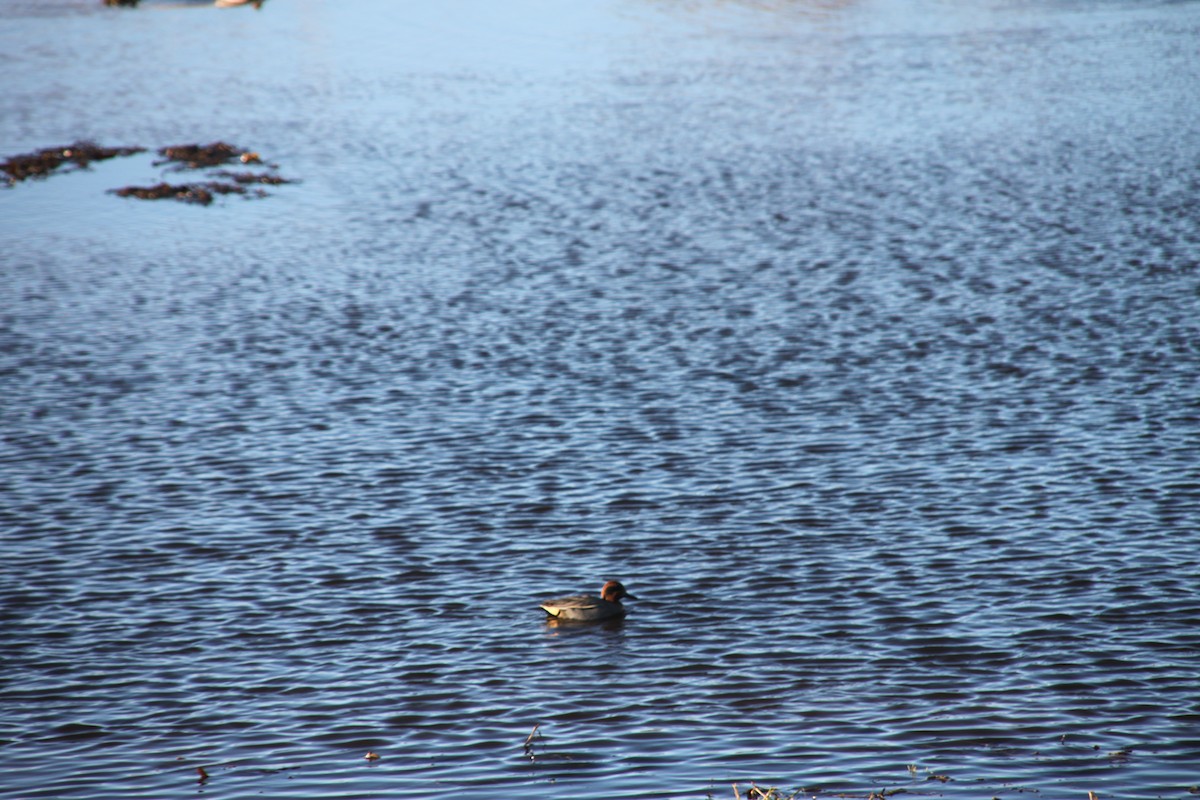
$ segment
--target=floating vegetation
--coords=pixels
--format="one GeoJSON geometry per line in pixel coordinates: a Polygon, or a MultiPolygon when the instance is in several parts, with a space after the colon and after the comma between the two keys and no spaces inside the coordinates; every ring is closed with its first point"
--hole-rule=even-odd
{"type": "Polygon", "coordinates": [[[210,205],[216,195],[237,194],[249,197],[264,197],[268,194],[260,188],[251,193],[246,187],[251,184],[278,185],[292,182],[276,174],[277,165],[265,163],[257,152],[221,141],[204,144],[184,144],[160,148],[157,153],[164,158],[155,162],[155,166],[171,165],[170,170],[177,171],[207,169],[237,163],[247,166],[259,166],[266,170],[262,172],[249,171],[233,172],[224,169],[209,174],[213,180],[198,183],[172,184],[164,182],[150,187],[126,187],[112,191],[119,196],[150,200],[155,199],[172,199],[195,204],[210,205]]]}
{"type": "Polygon", "coordinates": [[[537,756],[535,749],[537,743],[542,738],[539,732],[540,723],[535,723],[530,733],[527,737],[524,743],[524,755],[532,762],[536,762],[537,756]]]}
{"type": "MultiPolygon", "coordinates": [[[[748,789],[742,790],[738,783],[732,784],[734,800],[794,800],[799,797],[810,798],[816,798],[825,791],[820,787],[802,788],[789,792],[773,787],[763,788],[752,782],[748,789]]],[[[886,800],[894,795],[909,793],[909,789],[902,788],[888,789],[884,788],[878,791],[870,791],[863,793],[838,792],[826,795],[843,800],[886,800]]],[[[710,791],[708,798],[713,800],[713,796],[710,791]]]]}
{"type": "Polygon", "coordinates": [[[262,164],[261,158],[258,154],[218,140],[207,145],[191,144],[179,145],[160,148],[157,152],[165,158],[154,163],[156,166],[173,162],[177,169],[200,169],[220,166],[236,161],[246,164],[262,164]]]}
{"type": "Polygon", "coordinates": [[[153,186],[129,186],[111,191],[119,196],[148,200],[171,199],[202,205],[210,205],[217,195],[237,194],[249,197],[264,197],[268,195],[262,188],[250,193],[246,187],[253,184],[278,185],[292,182],[275,173],[277,166],[265,163],[257,152],[221,141],[206,144],[185,144],[162,147],[157,152],[163,158],[154,162],[155,166],[171,165],[171,171],[199,170],[239,163],[246,166],[262,166],[266,172],[220,170],[209,174],[213,180],[203,182],[178,184],[163,182],[153,186]]]}
{"type": "Polygon", "coordinates": [[[734,793],[736,800],[780,800],[792,800],[800,794],[802,790],[798,790],[791,794],[784,794],[778,789],[774,787],[763,789],[752,783],[750,787],[744,795],[740,792],[738,784],[734,783],[733,786],[734,793]]]}
{"type": "MultiPolygon", "coordinates": [[[[897,795],[942,796],[944,790],[926,785],[930,781],[943,784],[955,781],[953,777],[926,769],[924,781],[920,779],[918,765],[910,764],[906,767],[913,781],[907,785],[875,790],[841,791],[830,790],[821,786],[809,786],[787,791],[774,787],[765,788],[752,781],[747,789],[736,783],[732,784],[733,800],[818,800],[822,798],[835,798],[839,800],[889,800],[897,795]]],[[[1087,793],[1087,800],[1101,800],[1100,795],[1090,789],[1087,793]]],[[[1037,793],[1037,789],[1007,786],[1019,792],[1032,792],[1037,793]]],[[[706,796],[707,800],[720,800],[711,788],[706,796]]],[[[1188,791],[1193,794],[1200,794],[1200,787],[1192,786],[1188,791]]]]}
{"type": "Polygon", "coordinates": [[[577,761],[581,759],[579,755],[566,752],[550,752],[547,748],[546,741],[541,731],[541,722],[535,724],[525,740],[523,746],[524,757],[536,768],[540,764],[548,762],[555,762],[559,763],[577,761]]]}
{"type": "MultiPolygon", "coordinates": [[[[163,147],[157,150],[162,159],[154,162],[154,167],[168,165],[171,172],[207,169],[235,164],[260,169],[236,171],[220,170],[210,173],[209,180],[180,183],[162,181],[150,186],[129,186],[110,190],[113,195],[147,200],[170,199],[198,205],[210,205],[217,196],[235,194],[250,198],[265,197],[269,195],[262,187],[250,191],[249,186],[273,186],[294,182],[277,174],[277,165],[265,163],[257,152],[221,141],[205,144],[186,144],[163,147]]],[[[146,152],[144,147],[105,147],[89,142],[77,142],[68,146],[48,148],[27,154],[15,156],[0,164],[9,185],[31,178],[43,178],[66,167],[77,169],[87,168],[91,162],[146,152]]]]}
{"type": "Polygon", "coordinates": [[[219,182],[211,182],[192,184],[170,184],[163,182],[152,186],[144,187],[131,186],[110,190],[114,194],[123,197],[133,197],[146,200],[161,199],[172,199],[202,205],[208,205],[212,203],[215,195],[232,194],[246,194],[247,190],[242,186],[219,182]]]}
{"type": "Polygon", "coordinates": [[[247,172],[241,172],[237,173],[226,171],[219,171],[211,174],[215,177],[219,177],[234,181],[239,184],[254,184],[277,185],[289,183],[293,181],[274,174],[247,172]]]}
{"type": "Polygon", "coordinates": [[[73,165],[78,169],[88,168],[89,163],[144,152],[146,148],[136,147],[103,147],[92,142],[80,141],[64,147],[46,148],[32,153],[14,156],[0,164],[0,169],[7,175],[7,182],[11,184],[31,178],[44,178],[58,170],[65,165],[73,165]]]}

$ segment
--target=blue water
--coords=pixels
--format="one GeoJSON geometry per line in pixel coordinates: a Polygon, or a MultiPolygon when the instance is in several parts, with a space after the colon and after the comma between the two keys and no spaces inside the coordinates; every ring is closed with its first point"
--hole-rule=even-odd
{"type": "Polygon", "coordinates": [[[1200,7],[1194,3],[691,2],[664,0],[415,4],[270,0],[259,11],[152,2],[116,10],[88,0],[9,0],[0,6],[0,158],[83,139],[152,151],[0,190],[0,796],[18,798],[305,797],[732,798],[755,783],[824,798],[896,790],[933,797],[1189,798],[1200,779],[1200,7]],[[106,190],[171,177],[154,148],[219,139],[255,150],[295,182],[205,207],[115,197],[106,190]],[[548,627],[538,600],[597,588],[618,577],[639,597],[620,626],[548,627]]]}

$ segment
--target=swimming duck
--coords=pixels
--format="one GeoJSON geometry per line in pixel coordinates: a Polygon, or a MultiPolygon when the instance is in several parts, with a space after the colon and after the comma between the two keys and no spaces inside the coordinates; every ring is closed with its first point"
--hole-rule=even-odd
{"type": "Polygon", "coordinates": [[[545,600],[539,606],[553,618],[566,621],[597,621],[623,618],[626,612],[621,603],[622,598],[638,599],[626,591],[625,587],[618,581],[608,581],[603,586],[599,597],[591,595],[579,595],[545,600]]]}

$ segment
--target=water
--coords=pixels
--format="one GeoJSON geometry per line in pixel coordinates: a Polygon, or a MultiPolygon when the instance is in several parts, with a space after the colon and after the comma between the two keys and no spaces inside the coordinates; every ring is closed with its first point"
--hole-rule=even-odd
{"type": "Polygon", "coordinates": [[[631,0],[436,4],[269,2],[258,12],[161,3],[114,11],[87,0],[9,0],[1,6],[0,155],[80,140],[151,147],[221,139],[255,149],[298,183],[204,207],[116,198],[105,190],[162,177],[151,153],[0,191],[3,575],[0,794],[11,798],[310,797],[731,798],[753,781],[826,797],[901,788],[919,796],[1186,798],[1200,781],[1200,397],[1199,12],[1196,3],[734,3],[631,0]],[[548,628],[536,601],[598,586],[611,576],[640,597],[619,627],[548,628]]]}

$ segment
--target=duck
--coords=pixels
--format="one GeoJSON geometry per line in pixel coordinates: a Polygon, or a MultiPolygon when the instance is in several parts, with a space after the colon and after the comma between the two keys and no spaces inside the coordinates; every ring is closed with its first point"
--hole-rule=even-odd
{"type": "Polygon", "coordinates": [[[619,619],[625,617],[626,611],[621,603],[622,599],[638,599],[627,591],[620,581],[609,580],[603,586],[599,596],[584,594],[545,600],[539,605],[553,620],[587,622],[619,619]]]}

